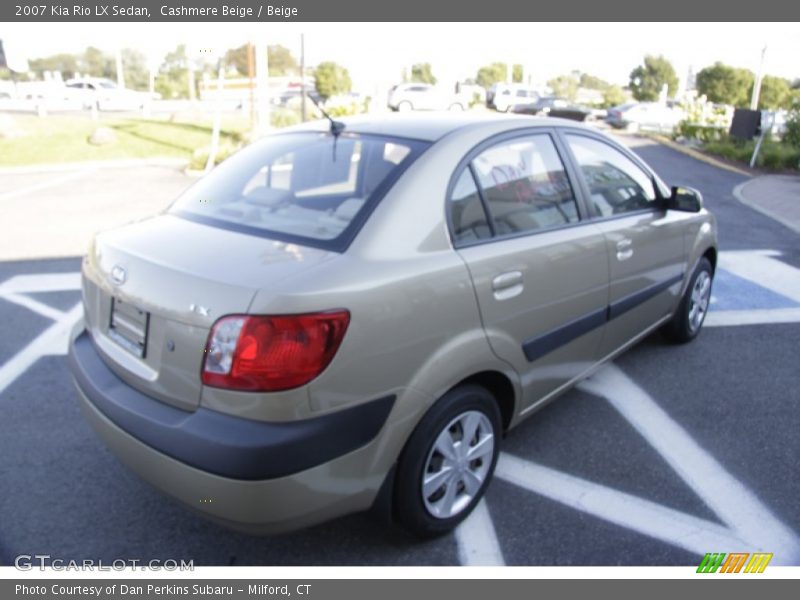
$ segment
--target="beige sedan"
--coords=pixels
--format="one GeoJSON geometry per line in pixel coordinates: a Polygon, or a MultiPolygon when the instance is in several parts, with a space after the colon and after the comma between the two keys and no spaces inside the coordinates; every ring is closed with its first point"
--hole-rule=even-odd
{"type": "Polygon", "coordinates": [[[229,159],[179,197],[165,213],[97,236],[82,266],[85,319],[74,335],[68,358],[87,419],[120,459],[147,481],[183,503],[227,525],[253,533],[285,531],[373,507],[421,536],[448,532],[470,513],[489,485],[504,434],[602,364],[658,328],[678,343],[697,336],[707,312],[717,255],[715,223],[696,190],[666,187],[646,164],[612,139],[572,122],[524,117],[439,114],[369,117],[291,128],[258,141],[229,159]]]}

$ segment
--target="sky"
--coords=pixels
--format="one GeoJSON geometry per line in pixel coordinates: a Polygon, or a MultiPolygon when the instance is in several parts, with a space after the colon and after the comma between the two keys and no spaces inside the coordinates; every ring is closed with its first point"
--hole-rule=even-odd
{"type": "Polygon", "coordinates": [[[137,48],[157,64],[165,53],[184,42],[191,52],[220,51],[255,40],[284,45],[299,57],[300,33],[305,35],[306,63],[312,66],[324,60],[333,60],[349,69],[355,87],[377,84],[392,84],[400,80],[402,70],[417,62],[430,62],[439,81],[452,82],[475,76],[478,68],[492,62],[521,63],[536,83],[543,83],[555,76],[579,70],[621,85],[627,84],[629,73],[648,54],[661,54],[670,60],[682,79],[690,67],[696,72],[716,61],[757,71],[763,47],[767,47],[763,72],[792,79],[800,78],[800,23],[289,23],[106,23],[0,23],[0,36],[6,47],[34,58],[60,52],[79,52],[91,44],[112,53],[117,46],[137,48]]]}

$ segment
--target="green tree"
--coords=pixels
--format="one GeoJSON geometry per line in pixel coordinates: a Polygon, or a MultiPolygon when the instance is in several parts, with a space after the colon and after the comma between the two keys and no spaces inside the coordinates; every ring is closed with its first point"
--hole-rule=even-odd
{"type": "Polygon", "coordinates": [[[670,62],[662,56],[646,55],[642,65],[637,66],[630,74],[630,85],[634,98],[641,101],[656,101],[665,83],[668,89],[668,95],[672,96],[677,91],[678,79],[674,69],[670,62]]]}
{"type": "Polygon", "coordinates": [[[185,98],[189,98],[188,69],[191,63],[187,55],[185,44],[180,44],[172,51],[166,55],[160,67],[155,83],[155,90],[164,98],[170,99],[185,98]]]}
{"type": "Polygon", "coordinates": [[[524,75],[523,65],[519,64],[514,64],[512,67],[512,82],[517,83],[523,83],[523,73],[524,75]]]}
{"type": "Polygon", "coordinates": [[[507,65],[504,63],[497,62],[480,68],[477,74],[476,80],[477,84],[487,89],[496,83],[506,81],[508,72],[507,65]]]}
{"type": "Polygon", "coordinates": [[[141,53],[129,48],[121,50],[125,85],[128,88],[138,90],[145,90],[149,89],[149,70],[148,70],[145,56],[141,53]]]}
{"type": "Polygon", "coordinates": [[[580,73],[579,86],[583,88],[603,91],[612,86],[609,83],[598,77],[585,73],[580,73]]]}
{"type": "Polygon", "coordinates": [[[299,74],[299,66],[289,49],[281,45],[270,45],[268,48],[269,74],[272,76],[285,76],[299,74]]]}
{"type": "Polygon", "coordinates": [[[45,71],[56,72],[60,72],[65,80],[74,77],[78,71],[78,58],[73,54],[61,53],[50,56],[41,58],[33,59],[29,61],[29,67],[31,71],[41,78],[45,71]]]}
{"type": "Polygon", "coordinates": [[[786,122],[786,129],[782,141],[787,144],[800,149],[800,108],[796,108],[790,112],[786,122]]]}
{"type": "Polygon", "coordinates": [[[579,84],[579,80],[575,76],[570,74],[571,75],[562,75],[554,78],[548,81],[547,84],[553,91],[554,95],[574,101],[577,95],[579,84]]]}
{"type": "Polygon", "coordinates": [[[334,62],[327,61],[319,64],[314,71],[314,76],[316,89],[320,96],[325,100],[333,96],[350,92],[352,85],[348,70],[334,62]]]}
{"type": "Polygon", "coordinates": [[[435,76],[433,75],[430,63],[424,63],[414,64],[411,69],[411,81],[430,84],[432,85],[436,84],[437,80],[435,76]]]}
{"type": "Polygon", "coordinates": [[[762,80],[759,97],[759,108],[771,110],[792,108],[792,91],[790,82],[786,79],[769,75],[765,75],[762,80]]]}
{"type": "Polygon", "coordinates": [[[603,92],[603,103],[606,108],[616,106],[624,103],[626,99],[626,96],[622,88],[616,85],[609,85],[603,92]]]}
{"type": "Polygon", "coordinates": [[[696,76],[696,87],[699,94],[705,95],[710,102],[732,105],[738,107],[748,106],[754,79],[753,73],[746,69],[736,68],[718,62],[713,65],[705,68],[698,72],[696,76]]]}
{"type": "MultiPolygon", "coordinates": [[[[270,76],[284,76],[297,74],[299,69],[298,64],[289,49],[281,45],[269,45],[267,49],[268,57],[268,71],[270,76]]],[[[223,58],[226,65],[231,66],[242,76],[248,76],[248,43],[236,48],[227,50],[223,58]]],[[[253,66],[255,69],[255,59],[253,66]]]]}
{"type": "Polygon", "coordinates": [[[115,59],[98,48],[91,46],[87,47],[79,61],[79,70],[84,75],[114,79],[116,78],[116,68],[115,59]]]}

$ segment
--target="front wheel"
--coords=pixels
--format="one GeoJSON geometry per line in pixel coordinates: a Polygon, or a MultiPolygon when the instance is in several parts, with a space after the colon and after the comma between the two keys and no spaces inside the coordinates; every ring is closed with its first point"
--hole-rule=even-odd
{"type": "Polygon", "coordinates": [[[435,404],[422,420],[409,439],[399,462],[394,495],[394,504],[398,520],[407,530],[421,537],[428,537],[449,532],[467,517],[481,499],[492,477],[497,460],[501,421],[498,406],[493,396],[484,388],[474,385],[464,385],[451,390],[435,404]]]}
{"type": "Polygon", "coordinates": [[[699,334],[707,314],[710,302],[713,279],[713,269],[709,260],[703,256],[699,262],[693,274],[686,291],[671,321],[666,324],[662,330],[665,336],[673,342],[684,343],[692,340],[699,334]]]}

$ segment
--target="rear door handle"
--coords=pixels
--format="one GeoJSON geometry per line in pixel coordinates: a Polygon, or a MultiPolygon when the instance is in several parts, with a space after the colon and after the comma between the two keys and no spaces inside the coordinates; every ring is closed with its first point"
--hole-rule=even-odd
{"type": "Polygon", "coordinates": [[[522,272],[518,271],[512,271],[503,273],[495,277],[492,281],[492,288],[494,292],[494,297],[498,300],[505,300],[519,295],[524,289],[522,272]]]}

